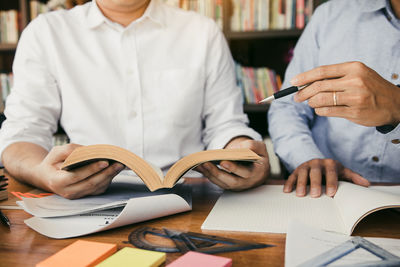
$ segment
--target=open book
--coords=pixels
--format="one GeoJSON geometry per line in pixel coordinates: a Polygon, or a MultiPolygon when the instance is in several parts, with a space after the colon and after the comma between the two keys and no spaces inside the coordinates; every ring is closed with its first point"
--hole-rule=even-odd
{"type": "Polygon", "coordinates": [[[259,232],[286,233],[288,222],[294,220],[302,222],[311,226],[330,231],[351,235],[358,223],[369,214],[379,210],[391,208],[400,208],[400,186],[372,186],[368,188],[345,182],[340,182],[337,193],[333,198],[323,195],[319,198],[303,197],[297,197],[295,192],[289,193],[283,193],[283,186],[271,185],[266,185],[240,193],[226,192],[220,197],[203,224],[201,228],[208,230],[245,231],[259,232]]]}
{"type": "Polygon", "coordinates": [[[100,144],[96,145],[83,146],[76,149],[66,158],[61,168],[67,170],[80,167],[97,160],[108,160],[117,161],[123,164],[137,174],[151,191],[154,191],[161,188],[172,188],[175,184],[186,172],[202,163],[210,161],[219,161],[223,160],[238,161],[254,161],[260,159],[258,155],[249,149],[220,149],[197,152],[184,157],[175,163],[168,171],[164,177],[162,170],[141,158],[132,152],[117,146],[100,144]]]}

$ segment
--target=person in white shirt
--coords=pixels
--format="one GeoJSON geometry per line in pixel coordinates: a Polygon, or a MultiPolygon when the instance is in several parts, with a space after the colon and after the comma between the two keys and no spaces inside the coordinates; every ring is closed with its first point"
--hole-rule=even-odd
{"type": "Polygon", "coordinates": [[[22,34],[17,49],[13,67],[14,75],[14,87],[7,100],[5,114],[7,118],[0,131],[0,150],[2,163],[11,175],[20,180],[71,199],[104,192],[114,176],[124,168],[122,164],[99,161],[73,171],[60,171],[60,165],[76,146],[95,144],[111,144],[123,147],[156,165],[166,169],[183,156],[206,149],[249,147],[263,158],[247,167],[228,161],[221,162],[222,169],[211,163],[206,163],[196,168],[214,183],[226,189],[240,190],[263,184],[269,173],[269,164],[265,146],[256,132],[247,126],[248,120],[242,109],[242,95],[235,83],[233,62],[225,40],[221,32],[212,20],[194,13],[167,6],[157,0],[96,0],[68,11],[62,10],[41,15],[29,24],[22,34]],[[72,143],[64,146],[52,147],[52,137],[59,121],[72,143]]]}

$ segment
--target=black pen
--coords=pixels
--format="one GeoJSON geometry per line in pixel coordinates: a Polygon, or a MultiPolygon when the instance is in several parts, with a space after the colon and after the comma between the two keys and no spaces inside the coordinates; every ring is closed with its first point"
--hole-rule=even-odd
{"type": "Polygon", "coordinates": [[[10,227],[10,222],[8,218],[3,214],[1,210],[0,211],[0,220],[9,227],[10,227]]]}
{"type": "Polygon", "coordinates": [[[283,89],[264,99],[259,102],[260,103],[269,103],[276,99],[289,95],[305,88],[310,84],[305,84],[307,85],[299,86],[294,86],[284,89],[283,89]]]}

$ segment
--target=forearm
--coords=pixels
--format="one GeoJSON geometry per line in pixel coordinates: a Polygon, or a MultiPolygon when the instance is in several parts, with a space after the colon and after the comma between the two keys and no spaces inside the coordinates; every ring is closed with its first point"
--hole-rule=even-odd
{"type": "Polygon", "coordinates": [[[18,142],[10,145],[6,148],[2,154],[2,161],[8,173],[14,178],[22,182],[30,184],[36,187],[48,190],[48,188],[45,183],[41,180],[41,176],[36,174],[35,169],[42,161],[48,153],[45,149],[38,145],[32,143],[24,142],[18,142]]]}

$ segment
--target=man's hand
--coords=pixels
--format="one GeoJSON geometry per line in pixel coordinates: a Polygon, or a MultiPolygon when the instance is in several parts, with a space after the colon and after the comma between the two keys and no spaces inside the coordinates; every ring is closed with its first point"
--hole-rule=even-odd
{"type": "Polygon", "coordinates": [[[390,125],[397,126],[400,122],[400,89],[396,86],[384,79],[373,70],[362,63],[358,62],[350,62],[341,64],[322,66],[298,75],[291,80],[292,84],[296,86],[311,84],[296,94],[294,98],[296,102],[302,102],[308,100],[308,105],[315,109],[317,115],[331,117],[341,117],[361,125],[368,126],[375,126],[390,125]]]}
{"type": "Polygon", "coordinates": [[[205,176],[209,178],[212,182],[225,189],[239,191],[263,184],[269,175],[270,169],[268,157],[265,144],[260,141],[255,141],[245,137],[237,137],[228,143],[225,148],[249,148],[263,158],[247,165],[237,163],[230,161],[221,161],[220,165],[223,169],[218,168],[217,166],[209,162],[200,165],[195,169],[200,172],[205,176]]]}
{"type": "Polygon", "coordinates": [[[34,172],[47,189],[59,195],[69,199],[74,199],[89,195],[97,195],[103,193],[108,187],[111,182],[113,177],[119,173],[125,166],[119,163],[114,163],[111,165],[106,161],[100,161],[69,171],[60,170],[61,165],[71,152],[80,145],[72,144],[54,147],[47,155],[42,162],[35,167],[34,172]]]}
{"type": "Polygon", "coordinates": [[[331,197],[334,196],[337,190],[339,179],[347,180],[359,185],[366,186],[366,187],[370,185],[369,181],[358,174],[345,167],[340,163],[332,159],[313,159],[302,164],[294,170],[285,183],[283,191],[286,193],[292,192],[294,185],[296,188],[296,195],[300,197],[304,196],[307,194],[306,190],[308,181],[310,181],[310,193],[311,197],[319,197],[321,194],[321,186],[323,178],[325,176],[326,184],[326,194],[331,197]]]}

